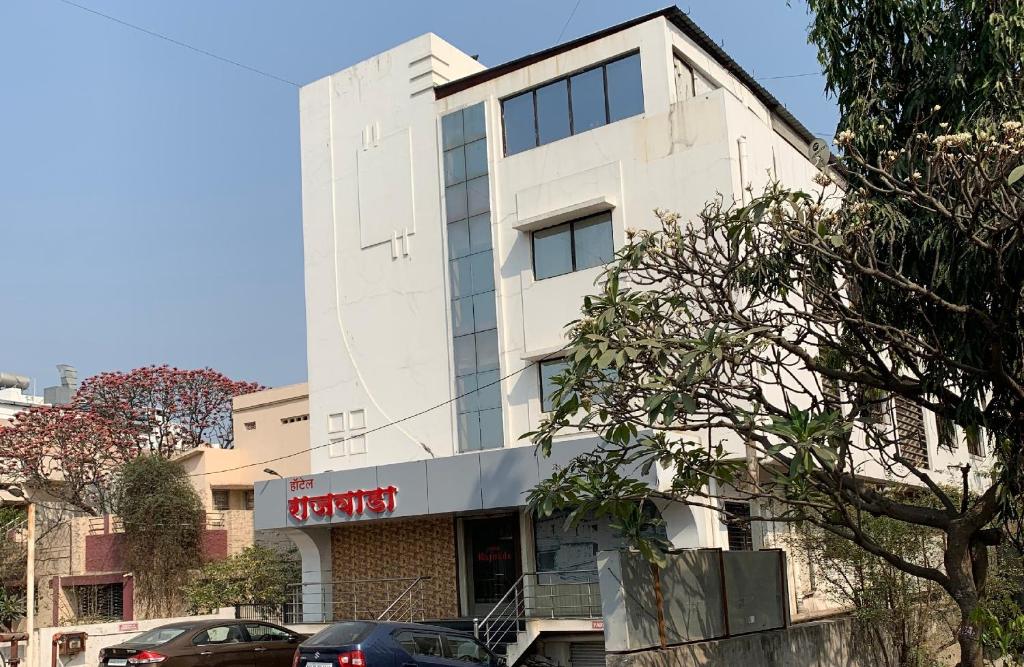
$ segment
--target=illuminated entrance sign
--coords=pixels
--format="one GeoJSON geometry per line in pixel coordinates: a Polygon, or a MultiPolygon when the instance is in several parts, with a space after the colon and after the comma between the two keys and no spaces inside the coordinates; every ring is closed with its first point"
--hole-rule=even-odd
{"type": "Polygon", "coordinates": [[[366,512],[381,514],[394,511],[398,489],[392,485],[371,490],[356,490],[339,493],[329,493],[318,496],[296,496],[288,499],[288,512],[296,520],[302,522],[307,520],[311,514],[318,517],[331,517],[337,513],[349,516],[362,515],[366,512]]]}

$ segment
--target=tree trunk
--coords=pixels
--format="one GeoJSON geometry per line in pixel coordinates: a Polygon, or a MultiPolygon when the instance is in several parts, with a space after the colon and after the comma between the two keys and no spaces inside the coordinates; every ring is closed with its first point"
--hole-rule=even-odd
{"type": "Polygon", "coordinates": [[[947,546],[944,556],[944,563],[950,586],[948,591],[956,603],[960,613],[960,622],[957,632],[957,641],[960,648],[960,661],[957,667],[984,667],[983,657],[978,628],[971,618],[980,600],[979,587],[975,579],[976,572],[970,536],[951,532],[947,538],[947,546]]]}

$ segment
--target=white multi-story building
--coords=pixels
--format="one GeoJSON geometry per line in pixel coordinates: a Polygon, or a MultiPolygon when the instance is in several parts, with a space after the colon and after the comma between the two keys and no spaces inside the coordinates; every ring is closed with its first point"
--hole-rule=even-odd
{"type": "MultiPolygon", "coordinates": [[[[613,252],[624,244],[627,228],[657,228],[656,208],[692,216],[717,195],[738,200],[775,178],[790,186],[812,189],[816,169],[806,156],[813,135],[682,12],[673,7],[496,67],[487,67],[430,33],[304,87],[300,96],[312,476],[256,483],[256,527],[290,529],[304,559],[303,618],[308,621],[351,616],[358,596],[346,582],[397,579],[423,591],[421,617],[445,619],[484,617],[516,582],[525,591],[548,582],[577,582],[575,616],[588,617],[595,593],[584,573],[593,569],[596,552],[617,542],[607,527],[595,521],[567,534],[560,518],[538,519],[525,508],[525,493],[555,466],[598,444],[591,438],[568,435],[545,460],[519,435],[535,429],[545,412],[547,379],[556,371],[565,328],[613,252]]],[[[670,541],[681,547],[729,547],[730,534],[715,514],[674,505],[661,508],[670,541]]],[[[580,664],[569,655],[596,625],[576,622],[556,629],[577,634],[544,641],[546,653],[580,664]]],[[[750,542],[734,533],[733,546],[750,542]]]]}

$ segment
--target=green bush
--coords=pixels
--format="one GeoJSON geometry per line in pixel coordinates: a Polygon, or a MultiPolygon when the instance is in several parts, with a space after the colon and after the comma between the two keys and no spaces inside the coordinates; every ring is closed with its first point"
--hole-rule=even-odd
{"type": "Polygon", "coordinates": [[[261,546],[254,545],[227,559],[206,564],[183,590],[187,604],[194,612],[214,610],[218,608],[240,604],[281,604],[287,600],[287,584],[300,582],[301,572],[298,562],[293,558],[284,557],[276,550],[261,546]]]}

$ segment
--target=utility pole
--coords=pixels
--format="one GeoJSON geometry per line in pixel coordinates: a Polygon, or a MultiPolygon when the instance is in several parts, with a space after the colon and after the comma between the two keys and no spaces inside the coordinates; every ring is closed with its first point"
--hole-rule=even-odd
{"type": "Polygon", "coordinates": [[[36,531],[35,519],[36,507],[34,502],[27,498],[27,548],[26,587],[26,630],[27,634],[25,662],[27,667],[37,667],[32,661],[36,659],[34,645],[35,592],[35,553],[36,531]]]}

